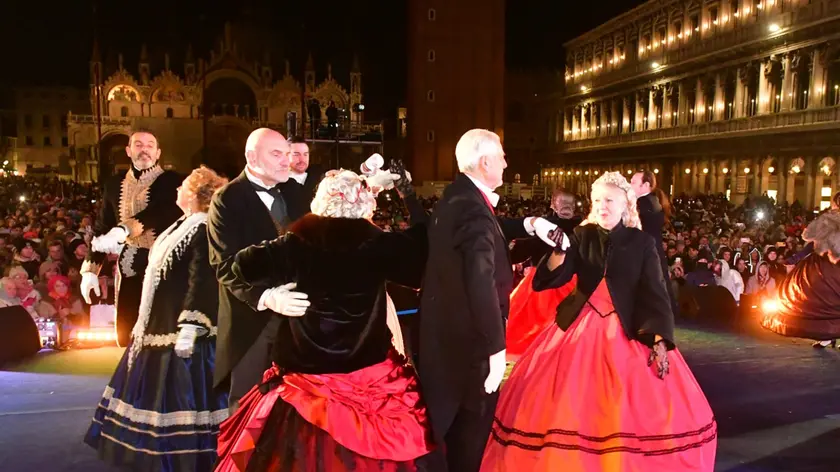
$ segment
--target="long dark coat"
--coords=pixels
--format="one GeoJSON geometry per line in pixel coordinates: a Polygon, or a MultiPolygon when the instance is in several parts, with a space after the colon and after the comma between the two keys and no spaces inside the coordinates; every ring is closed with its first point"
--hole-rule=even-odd
{"type": "Polygon", "coordinates": [[[429,232],[429,254],[420,305],[419,372],[435,435],[441,440],[450,427],[469,389],[477,392],[482,389],[489,357],[505,348],[505,320],[508,314],[513,281],[512,266],[508,250],[509,241],[527,236],[521,219],[497,219],[478,188],[463,174],[447,187],[433,212],[429,232]]]}

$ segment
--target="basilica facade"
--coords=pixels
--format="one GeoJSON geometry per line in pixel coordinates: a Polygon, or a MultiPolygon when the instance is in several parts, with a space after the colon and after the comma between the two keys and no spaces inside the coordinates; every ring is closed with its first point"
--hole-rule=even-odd
{"type": "Polygon", "coordinates": [[[315,63],[310,54],[301,82],[294,75],[289,61],[284,61],[278,71],[269,53],[256,60],[239,51],[231,27],[227,24],[223,37],[207,58],[196,58],[191,48],[185,52],[178,71],[171,63],[169,53],[153,62],[146,47],[142,47],[138,63],[133,68],[124,63],[122,53],[111,71],[103,63],[98,46],[94,45],[90,66],[92,82],[90,92],[92,115],[70,114],[66,120],[73,178],[80,181],[99,180],[101,158],[111,169],[127,166],[129,162],[124,150],[131,130],[141,128],[153,131],[159,138],[164,166],[185,172],[203,163],[232,176],[244,167],[244,144],[249,133],[259,127],[271,127],[287,136],[300,135],[309,139],[314,162],[346,166],[381,148],[381,124],[365,122],[362,88],[362,75],[357,59],[353,58],[348,77],[333,77],[331,65],[327,64],[325,76],[317,77],[315,63]]]}
{"type": "Polygon", "coordinates": [[[565,44],[567,55],[562,109],[552,118],[553,149],[539,175],[544,183],[585,191],[598,174],[611,169],[629,175],[644,168],[658,173],[661,188],[673,194],[725,193],[736,203],[751,195],[768,195],[780,201],[797,201],[809,208],[824,208],[839,186],[837,161],[840,156],[840,17],[840,0],[652,0],[565,44]]]}

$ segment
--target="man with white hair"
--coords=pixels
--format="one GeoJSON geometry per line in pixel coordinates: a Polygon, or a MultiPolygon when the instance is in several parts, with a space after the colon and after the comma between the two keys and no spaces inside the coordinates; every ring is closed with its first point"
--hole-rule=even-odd
{"type": "Polygon", "coordinates": [[[279,319],[271,312],[284,313],[306,304],[305,295],[290,291],[291,286],[273,290],[257,289],[240,280],[232,271],[233,260],[238,251],[263,241],[275,239],[292,220],[286,200],[278,187],[290,178],[290,147],[283,135],[267,127],[252,131],[246,142],[245,154],[247,165],[241,174],[217,192],[212,201],[208,214],[209,257],[219,283],[219,302],[216,362],[214,377],[217,389],[230,384],[230,404],[233,411],[237,408],[239,398],[261,380],[263,373],[270,365],[270,354],[279,319]]]}
{"type": "Polygon", "coordinates": [[[479,471],[483,451],[491,428],[500,385],[505,371],[505,325],[514,276],[507,246],[511,240],[535,234],[552,247],[556,245],[548,235],[558,227],[543,218],[506,219],[496,218],[494,209],[500,197],[493,190],[503,184],[503,172],[507,165],[499,136],[487,130],[473,129],[464,134],[458,142],[455,152],[461,174],[448,186],[433,212],[429,233],[429,254],[420,306],[419,373],[437,443],[445,445],[449,471],[470,472],[479,471]]]}

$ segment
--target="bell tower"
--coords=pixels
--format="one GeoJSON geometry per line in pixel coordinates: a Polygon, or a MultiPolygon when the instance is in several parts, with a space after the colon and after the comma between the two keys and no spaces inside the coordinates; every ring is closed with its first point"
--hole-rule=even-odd
{"type": "Polygon", "coordinates": [[[146,44],[144,43],[141,47],[141,51],[140,55],[139,66],[140,83],[143,85],[148,85],[151,77],[150,72],[150,67],[148,53],[146,44]]]}
{"type": "Polygon", "coordinates": [[[350,73],[350,92],[349,90],[351,109],[351,118],[352,122],[360,124],[363,120],[364,112],[364,105],[362,101],[362,75],[359,63],[358,55],[354,54],[353,60],[350,73]]]}
{"type": "Polygon", "coordinates": [[[315,71],[314,60],[310,51],[306,64],[305,73],[305,91],[306,95],[310,95],[314,93],[316,85],[315,80],[315,71]]]}

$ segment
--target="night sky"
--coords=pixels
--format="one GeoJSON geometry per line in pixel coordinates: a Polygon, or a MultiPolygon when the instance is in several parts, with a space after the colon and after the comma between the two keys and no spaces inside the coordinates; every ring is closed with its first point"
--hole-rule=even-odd
{"type": "MultiPolygon", "coordinates": [[[[241,26],[238,48],[252,60],[261,60],[266,47],[273,50],[274,78],[283,76],[282,58],[290,60],[293,74],[301,81],[307,53],[312,52],[320,79],[326,75],[326,62],[332,62],[334,77],[346,86],[353,54],[358,53],[363,74],[363,89],[369,120],[389,116],[404,102],[406,82],[406,0],[323,0],[211,2],[195,0],[148,0],[137,2],[80,0],[44,3],[30,0],[8,0],[4,2],[4,21],[0,31],[0,43],[5,53],[3,71],[0,75],[0,89],[23,85],[72,85],[84,87],[89,83],[88,68],[94,31],[98,32],[104,63],[114,69],[118,52],[123,52],[125,68],[136,76],[141,43],[147,43],[153,71],[162,68],[164,53],[169,52],[173,70],[182,74],[182,61],[187,45],[192,44],[195,56],[209,58],[209,48],[222,37],[225,20],[241,26]]],[[[592,9],[593,3],[555,0],[508,0],[506,61],[509,67],[520,69],[562,69],[564,58],[562,43],[641,3],[637,0],[605,2],[592,9]]]]}

